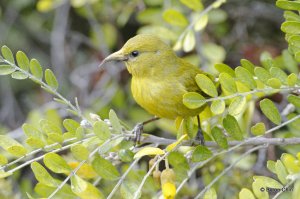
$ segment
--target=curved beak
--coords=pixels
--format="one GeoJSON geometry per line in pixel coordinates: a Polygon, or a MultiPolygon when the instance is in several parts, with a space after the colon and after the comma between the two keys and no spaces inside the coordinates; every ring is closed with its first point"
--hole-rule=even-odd
{"type": "Polygon", "coordinates": [[[118,51],[113,53],[108,56],[100,63],[98,67],[100,67],[106,63],[112,61],[127,61],[128,59],[127,55],[123,55],[125,54],[120,50],[118,51]]]}

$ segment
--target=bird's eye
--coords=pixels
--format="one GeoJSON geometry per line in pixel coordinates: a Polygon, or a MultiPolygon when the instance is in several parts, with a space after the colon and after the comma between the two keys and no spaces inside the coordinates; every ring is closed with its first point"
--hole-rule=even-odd
{"type": "Polygon", "coordinates": [[[131,56],[136,57],[140,54],[139,53],[138,51],[132,51],[131,54],[131,56]]]}

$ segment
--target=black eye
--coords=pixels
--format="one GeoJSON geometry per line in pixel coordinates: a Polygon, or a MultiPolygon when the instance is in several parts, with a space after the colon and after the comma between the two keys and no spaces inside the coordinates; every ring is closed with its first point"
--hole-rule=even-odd
{"type": "Polygon", "coordinates": [[[137,57],[139,54],[139,52],[137,51],[132,51],[131,54],[133,57],[137,57]]]}

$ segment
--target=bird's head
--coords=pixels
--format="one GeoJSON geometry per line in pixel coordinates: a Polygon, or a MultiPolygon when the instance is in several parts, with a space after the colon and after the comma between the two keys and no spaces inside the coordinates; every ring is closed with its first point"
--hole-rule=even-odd
{"type": "Polygon", "coordinates": [[[104,59],[100,65],[100,66],[107,62],[114,61],[124,61],[127,68],[129,72],[134,76],[139,77],[155,75],[158,75],[157,72],[163,73],[166,68],[174,64],[172,62],[176,61],[176,56],[172,49],[169,46],[156,36],[148,34],[140,34],[128,40],[124,45],[119,51],[115,52],[104,59]]]}

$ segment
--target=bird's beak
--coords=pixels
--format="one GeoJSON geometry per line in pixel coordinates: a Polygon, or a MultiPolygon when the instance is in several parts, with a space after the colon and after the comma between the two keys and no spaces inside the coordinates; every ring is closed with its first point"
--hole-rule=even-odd
{"type": "Polygon", "coordinates": [[[125,55],[124,54],[121,49],[120,51],[119,49],[119,51],[113,53],[108,56],[100,63],[99,67],[100,67],[106,63],[112,61],[124,61],[128,60],[128,57],[125,55]]]}

